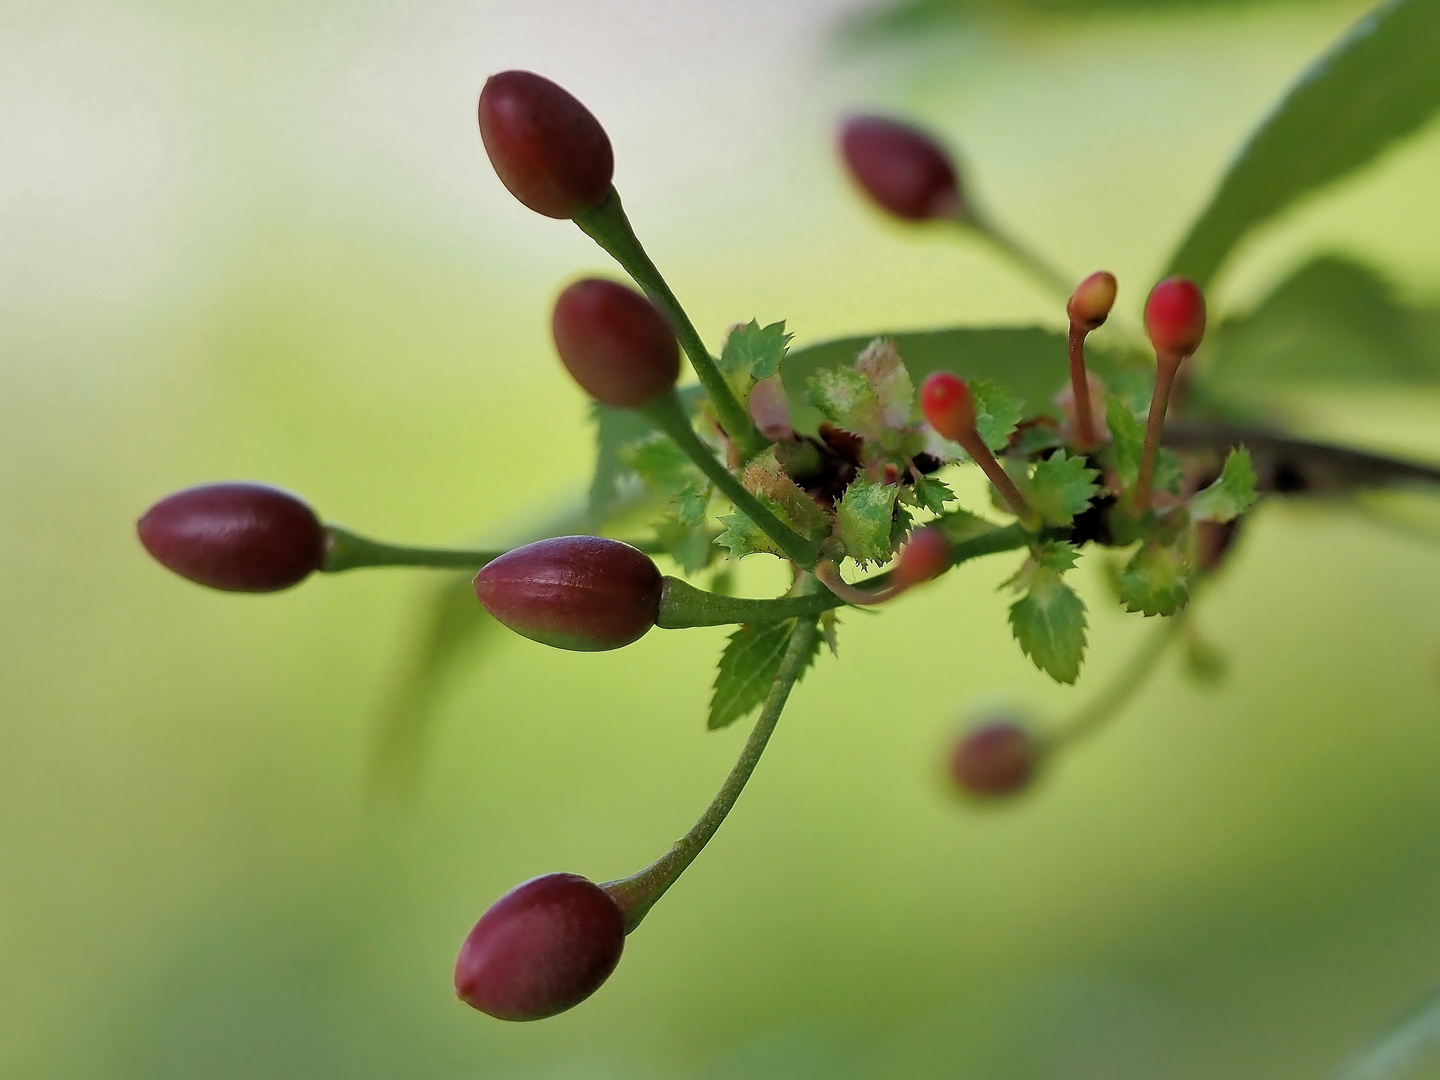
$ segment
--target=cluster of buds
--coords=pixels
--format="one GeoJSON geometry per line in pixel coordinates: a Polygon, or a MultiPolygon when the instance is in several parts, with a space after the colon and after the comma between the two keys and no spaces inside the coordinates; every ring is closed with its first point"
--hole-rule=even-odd
{"type": "MultiPolygon", "coordinates": [[[[662,572],[641,547],[598,536],[557,536],[503,552],[422,549],[381,543],[325,523],[296,496],[262,485],[229,483],[184,490],[157,503],[138,522],[140,540],[156,561],[194,582],[228,591],[288,589],[313,573],[387,564],[469,568],[478,601],[496,620],[525,637],[561,649],[596,652],[630,645],[652,629],[735,623],[778,644],[760,717],[735,769],[698,824],[662,858],[637,874],[601,885],[574,874],[550,874],[521,884],[490,906],[464,941],[453,976],[459,998],[495,1018],[532,1021],[568,1009],[595,992],[619,963],[626,937],[708,842],[748,779],[792,687],[819,648],[821,621],[840,605],[882,603],[938,577],[967,558],[1009,550],[1027,551],[1017,587],[1028,591],[1010,615],[1022,645],[1054,677],[1072,682],[1083,650],[1083,605],[1079,642],[1061,642],[1071,656],[1050,655],[1026,622],[1038,606],[1050,632],[1074,606],[1059,579],[1083,541],[1077,522],[1104,500],[1091,461],[1112,475],[1124,471],[1104,445],[1109,433],[1095,415],[1105,388],[1086,372],[1085,336],[1106,322],[1118,292],[1113,274],[1093,273],[1070,296],[1070,420],[1056,436],[1027,442],[1014,422],[1000,436],[982,431],[977,385],[950,371],[930,371],[918,393],[919,422],[909,373],[894,346],[878,341],[848,369],[812,387],[815,403],[832,418],[815,436],[795,434],[777,368],[788,336],[755,326],[755,339],[779,348],[772,364],[722,372],[630,228],[612,184],[614,153],[601,123],[567,91],[534,73],[513,70],[490,78],[478,101],[480,134],[498,177],[523,205],[547,217],[573,220],[617,259],[641,290],[598,277],[576,281],[559,293],[551,329],[558,357],[579,387],[602,406],[635,412],[668,441],[702,493],[700,523],[712,491],[732,504],[731,542],[744,548],[749,536],[793,564],[798,587],[787,597],[752,601],[704,591],[662,572]],[[926,446],[932,436],[979,465],[1016,521],[1004,527],[944,506],[954,494],[929,476],[943,461],[926,446]],[[703,436],[677,390],[683,352],[705,391],[703,436]],[[848,555],[858,563],[895,561],[889,572],[855,586],[840,577],[839,561],[848,555]],[[911,510],[933,518],[913,526],[911,510]]],[[[844,124],[840,147],[853,176],[879,204],[905,220],[977,222],[949,158],[919,131],[891,121],[866,116],[844,124]]],[[[1146,539],[1161,431],[1177,368],[1198,347],[1205,324],[1204,297],[1188,280],[1168,279],[1155,286],[1145,307],[1145,324],[1157,356],[1157,375],[1142,447],[1110,510],[1130,523],[1116,546],[1146,539]]],[[[961,739],[950,760],[951,777],[964,792],[984,798],[1013,794],[1033,781],[1051,744],[1014,720],[992,718],[961,739]]],[[[1151,530],[1176,533],[1187,523],[1177,520],[1151,530]]]]}

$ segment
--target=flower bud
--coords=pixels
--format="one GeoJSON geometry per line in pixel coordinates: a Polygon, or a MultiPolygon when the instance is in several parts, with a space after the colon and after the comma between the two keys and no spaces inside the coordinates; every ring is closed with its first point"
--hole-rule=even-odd
{"type": "Polygon", "coordinates": [[[660,310],[643,295],[611,280],[594,278],[577,281],[562,292],[555,305],[552,318],[552,334],[562,362],[578,384],[598,402],[616,407],[633,408],[649,403],[672,389],[680,373],[680,350],[674,331],[660,310]]]}
{"type": "Polygon", "coordinates": [[[1040,748],[1022,724],[1007,718],[997,718],[985,722],[973,729],[956,744],[949,761],[951,778],[960,790],[970,796],[988,798],[1014,794],[1028,785],[1036,773],[1040,758],[1040,748]]]}
{"type": "Polygon", "coordinates": [[[936,578],[949,567],[952,553],[948,539],[940,528],[933,526],[916,530],[900,550],[894,577],[896,586],[901,591],[936,578]]]}
{"type": "Polygon", "coordinates": [[[839,142],[842,156],[854,180],[881,207],[900,218],[911,221],[957,218],[963,213],[964,205],[955,167],[948,154],[927,134],[906,124],[875,116],[857,116],[846,119],[841,125],[839,142]]]}
{"type": "Polygon", "coordinates": [[[973,400],[966,382],[951,372],[937,371],[928,376],[922,385],[920,396],[923,414],[934,429],[944,438],[958,442],[975,432],[976,417],[973,400]]]}
{"type": "Polygon", "coordinates": [[[511,70],[489,77],[480,95],[478,113],[481,136],[489,158],[503,184],[522,204],[543,215],[558,219],[573,218],[599,206],[610,192],[614,163],[612,147],[604,129],[590,111],[562,87],[530,71],[511,70]]]}
{"type": "Polygon", "coordinates": [[[569,536],[543,540],[512,550],[488,563],[474,579],[475,594],[490,614],[515,632],[546,645],[574,651],[603,651],[625,646],[642,637],[657,621],[664,579],[655,565],[643,552],[618,541],[592,536],[569,536]]]}
{"type": "Polygon", "coordinates": [[[622,955],[626,923],[621,908],[604,889],[584,877],[566,873],[552,873],[524,882],[500,898],[485,912],[464,941],[457,959],[454,978],[457,995],[469,1005],[497,1019],[519,1021],[543,1019],[572,1008],[591,995],[611,975],[622,955]]]}
{"type": "Polygon", "coordinates": [[[1107,271],[1097,271],[1086,278],[1077,286],[1067,305],[1067,314],[1072,323],[1087,331],[1096,329],[1106,321],[1116,300],[1118,286],[1115,276],[1107,271]]]}
{"type": "Polygon", "coordinates": [[[168,569],[192,581],[221,590],[251,592],[277,591],[293,586],[321,567],[326,556],[327,536],[325,528],[308,505],[290,493],[265,485],[235,482],[199,486],[176,492],[152,506],[137,523],[138,538],[151,556],[168,569]]]}
{"type": "Polygon", "coordinates": [[[1145,329],[1158,356],[1182,359],[1194,353],[1203,338],[1206,326],[1206,306],[1203,294],[1193,282],[1185,278],[1169,277],[1157,283],[1148,297],[1144,314],[1145,329]]]}

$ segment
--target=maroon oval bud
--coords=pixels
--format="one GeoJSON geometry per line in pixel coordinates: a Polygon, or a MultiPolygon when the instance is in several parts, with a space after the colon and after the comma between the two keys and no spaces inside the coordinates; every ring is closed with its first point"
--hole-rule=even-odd
{"type": "Polygon", "coordinates": [[[555,304],[552,319],[552,334],[562,362],[578,384],[599,403],[629,409],[646,404],[671,390],[679,377],[680,353],[675,333],[661,311],[642,294],[610,280],[593,278],[576,282],[564,290],[555,304]]]}
{"type": "Polygon", "coordinates": [[[519,1021],[543,1019],[572,1008],[591,995],[611,974],[622,956],[626,922],[620,907],[603,888],[578,875],[554,872],[520,884],[500,898],[485,912],[464,941],[456,962],[454,980],[458,996],[469,1005],[497,1019],[519,1021]]]}
{"type": "Polygon", "coordinates": [[[1009,719],[993,719],[969,731],[955,746],[949,762],[951,779],[966,795],[987,798],[1014,794],[1028,785],[1036,773],[1040,758],[1040,748],[1022,724],[1009,719]]]}
{"type": "Polygon", "coordinates": [[[917,221],[959,217],[965,209],[955,168],[948,154],[926,132],[893,120],[871,116],[858,116],[846,119],[841,125],[839,139],[842,156],[854,180],[881,207],[904,220],[917,221]]]}
{"type": "Polygon", "coordinates": [[[221,590],[251,592],[277,591],[293,586],[321,567],[326,556],[327,536],[325,528],[308,505],[290,493],[262,484],[235,482],[198,486],[172,494],[151,507],[136,524],[142,546],[163,566],[192,581],[221,590]]]}
{"type": "Polygon", "coordinates": [[[608,136],[594,115],[570,93],[549,80],[528,71],[512,70],[489,77],[480,95],[478,112],[481,137],[488,155],[502,183],[525,206],[545,216],[560,219],[573,218],[597,207],[609,194],[613,173],[613,152],[608,136]]]}
{"type": "Polygon", "coordinates": [[[570,536],[542,540],[513,550],[488,563],[474,579],[475,594],[493,617],[519,634],[554,647],[576,651],[602,651],[622,647],[642,637],[657,621],[663,584],[659,570],[645,554],[622,542],[593,536],[570,536]]]}
{"type": "Polygon", "coordinates": [[[1191,280],[1172,276],[1156,284],[1148,297],[1144,314],[1145,329],[1159,357],[1183,358],[1192,355],[1201,343],[1206,327],[1206,306],[1203,293],[1191,280]]]}

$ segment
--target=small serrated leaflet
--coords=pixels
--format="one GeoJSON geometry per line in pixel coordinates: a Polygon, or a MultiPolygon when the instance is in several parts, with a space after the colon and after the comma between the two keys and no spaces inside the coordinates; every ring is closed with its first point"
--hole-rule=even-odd
{"type": "Polygon", "coordinates": [[[808,382],[807,400],[829,420],[844,429],[876,440],[885,429],[881,405],[870,382],[864,374],[851,367],[821,368],[811,376],[808,382]]]}
{"type": "Polygon", "coordinates": [[[947,484],[931,476],[920,476],[906,494],[902,491],[902,497],[912,505],[925,509],[937,514],[943,513],[945,504],[955,501],[956,496],[947,484]]]}
{"type": "Polygon", "coordinates": [[[1053,569],[1033,564],[1019,575],[1026,593],[1010,607],[1009,619],[1014,635],[1023,651],[1039,669],[1060,683],[1071,684],[1077,680],[1084,657],[1088,625],[1084,603],[1053,569]]]}
{"type": "Polygon", "coordinates": [[[1086,458],[1068,456],[1064,450],[1057,450],[1050,456],[1037,463],[1028,483],[1027,495],[1034,508],[1050,523],[1061,526],[1071,525],[1075,517],[1085,510],[1099,490],[1096,480],[1100,472],[1089,467],[1086,458]]]}
{"type": "Polygon", "coordinates": [[[1118,583],[1121,601],[1127,610],[1150,616],[1170,616],[1183,608],[1188,600],[1190,568],[1183,554],[1178,548],[1147,541],[1134,555],[1121,572],[1118,583]]]}
{"type": "Polygon", "coordinates": [[[763,702],[778,672],[796,626],[794,619],[770,623],[745,624],[732,634],[720,660],[710,706],[708,726],[711,730],[724,728],[745,716],[763,702]]]}
{"type": "Polygon", "coordinates": [[[986,445],[993,451],[998,452],[1005,448],[1023,416],[1024,402],[999,383],[990,380],[974,379],[968,383],[974,405],[977,431],[986,445]]]}
{"type": "Polygon", "coordinates": [[[1189,506],[1192,519],[1225,522],[1233,520],[1252,506],[1257,499],[1256,488],[1257,477],[1248,451],[1244,446],[1233,448],[1228,455],[1219,478],[1194,496],[1189,506]]]}
{"type": "Polygon", "coordinates": [[[882,562],[888,559],[893,549],[891,543],[893,512],[898,491],[897,487],[871,481],[862,476],[851,483],[837,509],[837,520],[840,536],[848,555],[862,565],[872,561],[882,562]]]}
{"type": "Polygon", "coordinates": [[[718,364],[727,382],[741,402],[746,400],[754,383],[777,373],[793,335],[786,333],[784,320],[761,327],[753,318],[749,323],[737,326],[727,335],[718,364]]]}
{"type": "Polygon", "coordinates": [[[915,391],[910,375],[893,342],[887,339],[875,339],[856,360],[856,368],[869,381],[880,408],[880,419],[885,426],[895,430],[909,425],[915,402],[915,391]]]}
{"type": "Polygon", "coordinates": [[[762,553],[783,556],[781,551],[763,530],[758,527],[743,511],[737,510],[719,519],[723,529],[715,541],[729,552],[731,558],[739,559],[751,554],[762,553]]]}

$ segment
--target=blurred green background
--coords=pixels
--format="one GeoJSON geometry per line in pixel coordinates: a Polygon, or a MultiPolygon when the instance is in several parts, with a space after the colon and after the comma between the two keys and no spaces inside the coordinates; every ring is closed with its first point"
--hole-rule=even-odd
{"type": "MultiPolygon", "coordinates": [[[[0,1075],[19,1078],[934,1078],[1317,1077],[1440,977],[1440,553],[1332,508],[1268,506],[1198,620],[1232,658],[1228,684],[1203,693],[1169,663],[1118,724],[1065,759],[1022,804],[986,813],[955,804],[941,784],[941,755],[968,708],[999,699],[1052,715],[1081,703],[1124,659],[1145,627],[1095,601],[1089,677],[1059,689],[1029,666],[1007,634],[1002,558],[842,628],[842,662],[824,659],[798,693],[754,784],[714,844],[648,921],[605,990],[576,1011],[538,1025],[501,1025],[455,1002],[449,976],[457,944],[489,901],[526,876],[563,868],[604,880],[639,868],[691,823],[728,767],[744,732],[705,733],[704,706],[724,631],[658,632],[615,655],[563,654],[510,637],[445,696],[413,796],[376,800],[367,789],[379,723],[413,642],[427,582],[405,571],[346,574],[269,598],[208,594],[146,560],[131,523],[159,495],[210,478],[261,478],[305,493],[325,515],[375,535],[434,543],[507,535],[584,490],[590,454],[584,401],[550,354],[546,310],[562,281],[610,267],[577,230],[524,212],[494,180],[474,129],[473,104],[486,73],[531,66],[574,90],[608,125],[635,225],[712,342],[734,320],[786,318],[801,342],[886,327],[1059,320],[1055,304],[981,250],[892,227],[859,202],[832,161],[831,125],[847,107],[881,107],[924,120],[963,146],[976,187],[995,212],[1071,272],[1115,269],[1131,312],[1245,133],[1309,60],[1365,10],[1361,3],[1207,5],[1026,22],[929,24],[921,34],[845,33],[864,6],[835,0],[215,3],[0,0],[0,718],[0,1075]]],[[[1267,231],[1229,268],[1218,302],[1244,305],[1316,249],[1362,255],[1416,299],[1440,295],[1440,130],[1434,127],[1267,231]]],[[[1303,430],[1440,460],[1440,392],[1294,395],[1286,407],[1303,430]]],[[[744,587],[771,589],[774,567],[757,566],[744,587]]]]}

